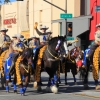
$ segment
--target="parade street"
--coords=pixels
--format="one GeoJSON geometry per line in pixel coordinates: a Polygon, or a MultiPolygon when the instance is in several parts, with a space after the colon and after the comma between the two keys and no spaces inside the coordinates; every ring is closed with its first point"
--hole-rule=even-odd
{"type": "Polygon", "coordinates": [[[4,88],[4,90],[0,88],[0,100],[7,100],[5,99],[10,100],[100,100],[100,93],[99,89],[97,92],[94,87],[95,87],[92,76],[92,73],[90,73],[89,82],[89,86],[90,86],[89,90],[84,90],[82,84],[81,86],[81,82],[78,79],[79,79],[79,75],[77,75],[77,78],[78,85],[74,85],[72,75],[70,72],[68,75],[68,84],[70,85],[64,85],[64,74],[61,75],[61,79],[62,83],[60,85],[59,89],[59,93],[57,94],[50,93],[46,93],[46,91],[45,91],[48,75],[46,73],[42,73],[42,79],[44,87],[43,85],[42,88],[43,89],[42,92],[38,93],[37,93],[36,89],[33,88],[33,83],[30,83],[30,84],[26,92],[25,96],[21,96],[18,92],[18,94],[14,94],[12,88],[10,89],[10,93],[6,93],[5,90],[4,88]]]}

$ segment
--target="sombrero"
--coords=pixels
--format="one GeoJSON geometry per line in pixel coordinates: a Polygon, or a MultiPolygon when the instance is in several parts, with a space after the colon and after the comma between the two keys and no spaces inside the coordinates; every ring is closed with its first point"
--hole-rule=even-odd
{"type": "Polygon", "coordinates": [[[9,30],[5,28],[2,28],[0,31],[0,32],[5,31],[7,32],[9,30]]]}
{"type": "Polygon", "coordinates": [[[17,38],[17,34],[16,34],[11,37],[13,38],[17,38]]]}
{"type": "Polygon", "coordinates": [[[45,29],[47,30],[49,27],[43,26],[40,28],[40,30],[45,29]]]}
{"type": "Polygon", "coordinates": [[[49,30],[46,31],[46,32],[51,34],[53,33],[49,30]]]}

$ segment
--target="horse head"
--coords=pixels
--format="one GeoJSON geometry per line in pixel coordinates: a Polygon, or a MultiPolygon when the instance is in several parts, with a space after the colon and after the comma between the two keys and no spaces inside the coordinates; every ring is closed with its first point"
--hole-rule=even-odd
{"type": "Polygon", "coordinates": [[[50,52],[54,55],[57,55],[59,52],[61,55],[61,52],[62,54],[65,49],[64,48],[64,44],[66,36],[57,36],[59,37],[55,37],[51,39],[48,43],[48,48],[50,52]]]}

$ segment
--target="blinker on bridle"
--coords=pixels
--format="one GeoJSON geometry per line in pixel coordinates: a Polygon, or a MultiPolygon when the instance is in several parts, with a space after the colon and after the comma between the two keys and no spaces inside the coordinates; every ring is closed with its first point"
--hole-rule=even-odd
{"type": "Polygon", "coordinates": [[[58,40],[55,50],[58,50],[61,42],[62,41],[58,40]]]}

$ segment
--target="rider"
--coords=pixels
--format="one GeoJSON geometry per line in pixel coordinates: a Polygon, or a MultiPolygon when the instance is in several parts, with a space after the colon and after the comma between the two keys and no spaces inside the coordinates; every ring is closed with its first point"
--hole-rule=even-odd
{"type": "Polygon", "coordinates": [[[95,33],[95,40],[93,44],[91,45],[89,55],[91,64],[93,65],[92,62],[93,62],[92,59],[93,54],[95,49],[100,45],[100,24],[97,24],[96,27],[98,29],[95,33]]]}
{"type": "Polygon", "coordinates": [[[45,31],[48,33],[47,37],[47,41],[51,40],[52,38],[51,34],[53,33],[49,30],[45,31]]]}
{"type": "Polygon", "coordinates": [[[7,44],[9,43],[6,43],[11,41],[10,37],[5,33],[9,30],[5,28],[4,28],[0,30],[1,34],[0,35],[0,47],[2,50],[3,51],[7,49],[8,49],[8,45],[7,44]]]}
{"type": "MultiPolygon", "coordinates": [[[[22,41],[24,39],[22,35],[18,34],[15,36],[14,37],[18,39],[14,40],[12,44],[11,43],[13,50],[13,52],[8,56],[14,60],[14,58],[18,56],[19,54],[20,56],[20,52],[22,52],[25,48],[25,47],[22,41]]],[[[11,66],[10,65],[9,74],[13,68],[13,66],[11,66]]]]}
{"type": "MultiPolygon", "coordinates": [[[[42,32],[41,32],[37,29],[38,23],[36,21],[34,28],[39,36],[40,36],[40,48],[39,46],[40,50],[38,56],[38,58],[36,68],[36,72],[39,72],[40,74],[41,66],[41,65],[43,53],[47,46],[47,37],[48,33],[45,31],[49,28],[45,26],[42,26],[41,28],[42,32]]],[[[40,80],[41,79],[37,80],[39,83],[40,80]]]]}
{"type": "Polygon", "coordinates": [[[36,36],[33,36],[31,41],[29,43],[29,48],[34,48],[39,46],[39,43],[36,36]]]}

